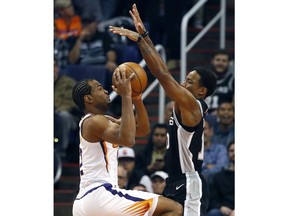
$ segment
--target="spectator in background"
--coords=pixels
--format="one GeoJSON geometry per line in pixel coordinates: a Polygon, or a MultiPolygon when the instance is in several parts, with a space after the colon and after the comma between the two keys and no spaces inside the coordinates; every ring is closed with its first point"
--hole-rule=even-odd
{"type": "Polygon", "coordinates": [[[87,12],[93,14],[99,22],[105,21],[110,19],[114,17],[116,12],[117,4],[117,0],[73,0],[73,2],[75,6],[81,15],[87,12]]]}
{"type": "Polygon", "coordinates": [[[71,64],[94,65],[102,65],[106,67],[111,73],[115,70],[117,66],[116,62],[117,58],[115,49],[115,45],[110,35],[106,32],[101,32],[97,30],[97,20],[93,14],[85,13],[82,17],[82,24],[83,28],[81,33],[77,39],[75,40],[71,50],[69,54],[69,61],[71,64]]]}
{"type": "Polygon", "coordinates": [[[155,193],[161,195],[162,195],[163,192],[166,185],[166,178],[168,178],[168,174],[166,172],[162,171],[157,171],[151,175],[150,178],[152,182],[153,193],[155,193]]]}
{"type": "Polygon", "coordinates": [[[142,184],[137,184],[132,186],[132,190],[136,190],[141,191],[148,192],[146,186],[142,184]]]}
{"type": "Polygon", "coordinates": [[[149,136],[148,142],[145,147],[144,151],[139,154],[141,155],[137,155],[136,162],[136,168],[139,169],[143,170],[145,174],[149,176],[153,173],[157,171],[166,171],[165,162],[166,146],[168,129],[166,124],[156,123],[158,124],[155,124],[151,131],[150,138],[149,136]]]}
{"type": "Polygon", "coordinates": [[[54,59],[54,137],[59,141],[54,144],[56,144],[55,148],[61,157],[66,157],[66,153],[69,143],[73,142],[71,139],[71,133],[77,130],[78,123],[80,119],[76,113],[80,113],[79,109],[73,101],[72,96],[72,91],[74,86],[76,82],[75,80],[68,76],[64,75],[59,76],[59,68],[56,59],[54,59]]]}
{"type": "Polygon", "coordinates": [[[217,115],[213,114],[207,113],[205,117],[205,121],[206,119],[209,123],[209,125],[211,128],[215,128],[214,127],[218,120],[217,115]]]}
{"type": "Polygon", "coordinates": [[[217,78],[217,84],[215,92],[210,96],[205,99],[206,103],[207,103],[209,108],[208,112],[212,114],[216,114],[216,111],[221,103],[224,101],[234,102],[234,73],[233,64],[231,67],[230,63],[230,59],[229,54],[225,49],[220,49],[215,52],[211,60],[211,70],[213,71],[217,78]]]}
{"type": "Polygon", "coordinates": [[[225,167],[227,166],[229,161],[226,147],[222,144],[217,143],[213,143],[211,139],[212,139],[213,133],[213,129],[209,124],[209,122],[205,120],[204,131],[204,158],[202,166],[202,172],[201,170],[202,175],[206,178],[207,182],[209,183],[213,175],[221,170],[221,168],[225,167]]]}
{"type": "Polygon", "coordinates": [[[227,168],[223,169],[214,176],[210,185],[210,199],[209,210],[207,216],[234,216],[235,214],[234,207],[235,209],[235,144],[234,140],[229,143],[227,150],[229,157],[229,165],[227,168]]]}
{"type": "Polygon", "coordinates": [[[55,27],[56,37],[65,40],[70,37],[78,37],[80,34],[82,29],[81,18],[80,16],[75,13],[73,4],[72,4],[71,0],[55,0],[55,12],[57,13],[58,17],[54,19],[54,23],[55,27]]]}
{"type": "Polygon", "coordinates": [[[214,125],[214,133],[212,137],[212,142],[215,143],[223,144],[227,147],[230,141],[234,139],[235,135],[234,118],[235,113],[234,112],[234,106],[232,102],[222,102],[218,108],[217,111],[217,115],[218,119],[217,121],[214,125]]]}
{"type": "Polygon", "coordinates": [[[55,23],[54,24],[54,58],[57,60],[58,66],[60,70],[65,68],[68,63],[68,58],[70,47],[68,40],[65,40],[57,37],[57,33],[55,23]]]}
{"type": "Polygon", "coordinates": [[[119,188],[126,189],[127,189],[126,187],[128,180],[128,176],[127,171],[123,166],[119,165],[118,166],[118,184],[119,188]]]}
{"type": "Polygon", "coordinates": [[[127,172],[128,176],[128,180],[127,184],[126,189],[132,189],[132,185],[133,186],[137,184],[144,184],[148,192],[152,192],[152,184],[150,179],[149,176],[145,175],[145,173],[141,170],[135,168],[135,153],[133,149],[134,148],[124,147],[120,147],[118,153],[118,160],[119,164],[125,168],[127,172]]]}

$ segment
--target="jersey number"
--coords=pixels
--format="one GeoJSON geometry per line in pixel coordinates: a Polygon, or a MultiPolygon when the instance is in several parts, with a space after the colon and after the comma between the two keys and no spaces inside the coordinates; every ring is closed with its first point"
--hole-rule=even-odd
{"type": "Polygon", "coordinates": [[[218,104],[219,96],[217,95],[212,95],[214,96],[210,96],[205,99],[207,100],[205,100],[208,105],[208,107],[212,109],[216,109],[218,108],[218,104]]]}

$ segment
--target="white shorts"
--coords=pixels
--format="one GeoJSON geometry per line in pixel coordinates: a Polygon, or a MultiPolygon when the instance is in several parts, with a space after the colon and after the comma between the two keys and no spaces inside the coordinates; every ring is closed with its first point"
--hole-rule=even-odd
{"type": "Polygon", "coordinates": [[[138,216],[152,216],[156,208],[158,201],[159,195],[151,193],[134,190],[127,190],[114,187],[110,183],[106,183],[101,185],[93,187],[89,187],[87,190],[79,192],[73,204],[73,216],[138,216]]]}

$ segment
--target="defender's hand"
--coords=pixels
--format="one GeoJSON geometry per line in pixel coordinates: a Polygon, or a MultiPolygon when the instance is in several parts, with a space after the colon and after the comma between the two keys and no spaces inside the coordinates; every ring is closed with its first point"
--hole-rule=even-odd
{"type": "Polygon", "coordinates": [[[129,11],[129,12],[134,22],[135,29],[136,29],[139,34],[142,34],[146,32],[146,30],[139,14],[136,4],[133,4],[132,8],[133,9],[129,11]]]}
{"type": "Polygon", "coordinates": [[[139,34],[136,32],[126,29],[122,27],[109,26],[109,31],[115,34],[117,34],[121,36],[125,36],[131,40],[135,42],[137,42],[139,37],[139,34]]]}

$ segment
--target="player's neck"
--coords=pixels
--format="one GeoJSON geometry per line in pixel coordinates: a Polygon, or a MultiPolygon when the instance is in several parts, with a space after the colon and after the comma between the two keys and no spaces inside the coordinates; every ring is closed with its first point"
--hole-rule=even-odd
{"type": "Polygon", "coordinates": [[[96,115],[104,115],[106,112],[104,110],[100,110],[96,108],[92,109],[88,109],[86,110],[86,114],[90,113],[96,115]]]}

